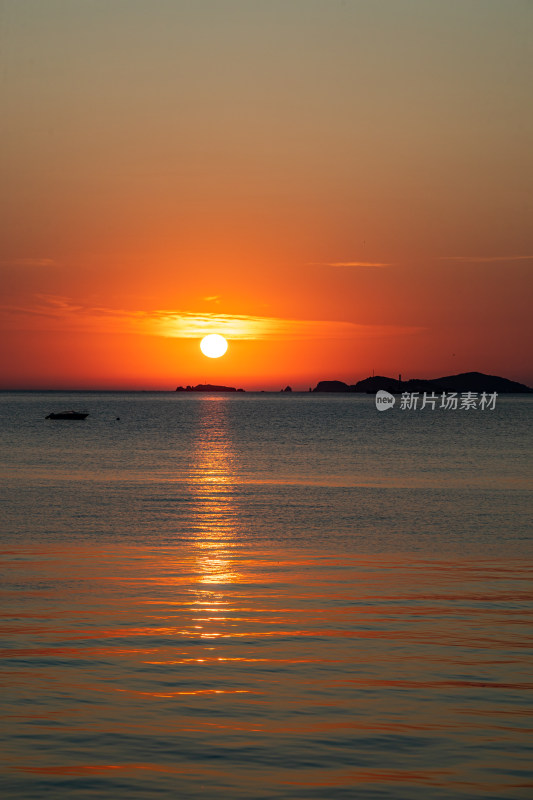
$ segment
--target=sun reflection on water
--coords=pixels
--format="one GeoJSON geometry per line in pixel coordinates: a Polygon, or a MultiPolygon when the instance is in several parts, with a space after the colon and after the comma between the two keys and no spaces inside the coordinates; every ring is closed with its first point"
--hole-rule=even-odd
{"type": "MultiPolygon", "coordinates": [[[[532,685],[528,658],[533,607],[530,579],[531,561],[513,555],[434,555],[425,551],[361,552],[356,535],[363,513],[354,499],[345,533],[351,547],[340,552],[328,543],[338,530],[318,520],[324,540],[287,541],[275,528],[288,493],[271,493],[268,541],[257,536],[257,522],[265,508],[259,488],[242,488],[247,456],[236,435],[235,402],[221,396],[186,399],[193,441],[180,437],[180,470],[171,462],[163,478],[129,485],[120,501],[129,510],[138,506],[147,530],[159,534],[135,544],[124,535],[106,543],[95,528],[89,539],[23,540],[3,551],[1,680],[6,689],[0,710],[10,732],[2,738],[4,766],[16,796],[34,796],[38,785],[48,797],[67,797],[86,788],[89,774],[99,776],[99,793],[111,797],[175,797],[178,772],[180,795],[193,797],[206,785],[205,796],[293,798],[347,796],[428,797],[475,796],[524,797],[531,786],[530,756],[525,732],[532,685]]],[[[329,496],[340,526],[342,513],[336,491],[329,496]]],[[[316,507],[303,521],[313,521],[316,507]]]]}
{"type": "Polygon", "coordinates": [[[197,585],[191,588],[193,612],[198,612],[194,618],[202,639],[215,639],[224,635],[221,628],[228,624],[227,610],[229,603],[224,591],[227,586],[242,581],[233,552],[236,546],[236,538],[238,527],[238,510],[232,489],[235,473],[235,456],[232,444],[227,398],[221,397],[203,399],[198,404],[198,414],[197,437],[194,443],[191,477],[191,490],[194,500],[195,532],[194,545],[197,570],[197,585]]]}

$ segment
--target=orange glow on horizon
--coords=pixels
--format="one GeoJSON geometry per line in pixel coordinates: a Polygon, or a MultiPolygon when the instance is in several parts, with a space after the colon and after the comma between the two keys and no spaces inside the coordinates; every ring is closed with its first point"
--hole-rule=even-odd
{"type": "Polygon", "coordinates": [[[219,35],[212,40],[212,22],[193,5],[171,3],[124,17],[119,7],[85,4],[72,16],[38,3],[31,15],[23,3],[10,3],[9,39],[2,58],[6,85],[0,156],[6,200],[0,220],[2,297],[0,388],[169,389],[206,380],[251,389],[309,388],[324,378],[354,382],[373,374],[433,377],[475,370],[533,384],[530,354],[533,235],[528,210],[531,105],[526,46],[518,46],[528,22],[525,11],[493,8],[481,35],[474,6],[456,15],[444,4],[418,16],[375,4],[324,4],[298,22],[290,3],[265,25],[263,4],[214,4],[219,35]],[[195,342],[215,332],[231,343],[227,355],[207,365],[195,342]],[[498,74],[490,69],[495,51],[501,54],[498,74]],[[270,59],[274,30],[278,57],[270,59]]]}

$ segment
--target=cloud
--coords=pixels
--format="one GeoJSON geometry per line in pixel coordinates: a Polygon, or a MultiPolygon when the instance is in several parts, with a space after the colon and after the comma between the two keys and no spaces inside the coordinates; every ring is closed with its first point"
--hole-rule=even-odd
{"type": "Polygon", "coordinates": [[[157,311],[152,320],[158,335],[181,338],[198,338],[209,333],[219,333],[229,339],[251,340],[258,339],[292,340],[297,339],[322,339],[327,338],[338,339],[353,338],[365,335],[380,336],[396,333],[414,333],[422,329],[406,326],[378,325],[366,325],[344,321],[328,320],[301,320],[245,315],[199,314],[185,312],[157,311]]]}
{"type": "Polygon", "coordinates": [[[217,296],[209,296],[203,297],[203,300],[209,302],[214,302],[219,303],[220,301],[220,296],[216,295],[217,296]]]}
{"type": "Polygon", "coordinates": [[[29,267],[49,267],[56,266],[57,262],[53,259],[49,258],[17,258],[13,259],[0,261],[1,266],[29,267]]]}
{"type": "Polygon", "coordinates": [[[348,261],[344,262],[309,262],[309,265],[338,267],[361,267],[380,268],[394,266],[395,262],[377,262],[355,261],[348,261]]]}
{"type": "Polygon", "coordinates": [[[437,260],[446,261],[473,262],[480,263],[487,263],[511,261],[518,261],[531,260],[533,259],[533,255],[521,255],[499,256],[477,256],[453,256],[441,257],[437,260]]]}
{"type": "Polygon", "coordinates": [[[41,329],[83,332],[92,331],[102,333],[134,332],[133,327],[133,321],[148,317],[147,312],[135,312],[99,307],[93,307],[78,303],[65,296],[46,294],[36,294],[34,304],[24,306],[6,305],[0,306],[0,310],[4,316],[3,327],[8,329],[21,328],[37,330],[41,329]],[[48,321],[44,327],[38,318],[44,318],[48,321]]]}
{"type": "Polygon", "coordinates": [[[66,297],[54,295],[37,295],[35,304],[27,307],[4,307],[7,328],[21,327],[20,317],[24,318],[23,327],[37,330],[60,330],[65,332],[92,332],[100,334],[139,334],[169,338],[198,339],[210,333],[219,333],[231,340],[278,340],[343,339],[420,333],[424,328],[410,326],[361,324],[347,321],[329,320],[302,320],[263,316],[219,314],[212,312],[200,313],[161,309],[147,311],[118,309],[88,306],[77,303],[66,297]],[[46,318],[45,326],[38,318],[46,318]]]}

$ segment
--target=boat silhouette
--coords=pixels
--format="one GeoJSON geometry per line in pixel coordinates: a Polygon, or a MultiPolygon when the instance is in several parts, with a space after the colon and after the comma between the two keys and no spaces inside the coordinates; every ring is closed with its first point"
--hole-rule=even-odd
{"type": "Polygon", "coordinates": [[[57,420],[84,420],[88,416],[88,412],[80,412],[72,410],[68,410],[70,411],[53,412],[47,415],[46,419],[57,420]]]}

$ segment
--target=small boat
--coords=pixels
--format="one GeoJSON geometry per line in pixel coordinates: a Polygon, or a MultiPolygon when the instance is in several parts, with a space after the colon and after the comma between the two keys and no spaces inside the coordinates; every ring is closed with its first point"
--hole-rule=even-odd
{"type": "Polygon", "coordinates": [[[80,412],[72,410],[67,411],[59,412],[53,412],[48,415],[45,419],[58,420],[84,420],[88,416],[88,412],[80,412]]]}

